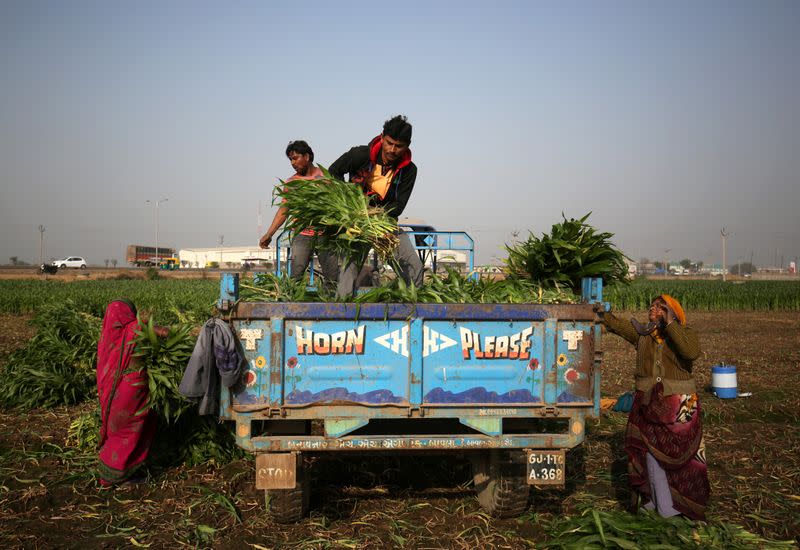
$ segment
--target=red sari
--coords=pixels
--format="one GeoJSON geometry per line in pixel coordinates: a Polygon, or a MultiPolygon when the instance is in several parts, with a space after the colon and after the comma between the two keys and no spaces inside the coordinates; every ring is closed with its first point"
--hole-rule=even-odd
{"type": "Polygon", "coordinates": [[[146,403],[149,395],[147,374],[144,368],[127,373],[133,359],[135,332],[139,327],[134,306],[129,301],[115,300],[108,305],[103,320],[102,331],[98,346],[97,381],[102,423],[99,441],[100,483],[106,487],[128,479],[146,458],[155,433],[155,418],[150,410],[139,416],[135,415],[146,403]]]}
{"type": "Polygon", "coordinates": [[[634,490],[650,501],[653,497],[648,477],[646,458],[649,452],[654,456],[665,473],[673,508],[691,519],[704,520],[706,507],[710,493],[701,423],[700,404],[696,394],[682,395],[663,395],[663,384],[657,383],[651,390],[649,403],[645,404],[644,392],[636,391],[625,434],[625,450],[629,457],[628,470],[630,483],[634,490]]]}

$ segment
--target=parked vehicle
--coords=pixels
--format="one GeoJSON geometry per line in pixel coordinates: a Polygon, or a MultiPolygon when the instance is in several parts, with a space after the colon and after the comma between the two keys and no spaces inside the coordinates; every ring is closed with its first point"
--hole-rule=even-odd
{"type": "Polygon", "coordinates": [[[171,271],[179,269],[180,265],[179,259],[176,257],[168,257],[166,258],[160,258],[159,262],[159,268],[162,270],[167,270],[171,271]]]}
{"type": "Polygon", "coordinates": [[[151,267],[157,264],[156,258],[158,257],[162,259],[175,257],[175,249],[166,247],[159,246],[157,255],[155,246],[137,245],[128,245],[126,253],[126,261],[131,265],[138,267],[151,267]]]}
{"type": "Polygon", "coordinates": [[[243,345],[247,366],[242,386],[220,390],[220,417],[234,421],[237,445],[255,454],[256,487],[268,492],[271,512],[277,521],[296,521],[307,513],[310,493],[307,456],[322,453],[439,453],[470,458],[479,502],[487,512],[500,518],[518,515],[527,508],[530,487],[564,487],[566,450],[584,442],[586,419],[600,415],[600,329],[598,313],[602,308],[602,279],[583,279],[583,304],[376,304],[239,302],[237,273],[222,273],[219,306],[243,345]]]}
{"type": "Polygon", "coordinates": [[[52,261],[51,265],[64,269],[67,268],[74,268],[85,269],[87,266],[85,259],[83,257],[73,256],[69,256],[62,259],[52,261]]]}

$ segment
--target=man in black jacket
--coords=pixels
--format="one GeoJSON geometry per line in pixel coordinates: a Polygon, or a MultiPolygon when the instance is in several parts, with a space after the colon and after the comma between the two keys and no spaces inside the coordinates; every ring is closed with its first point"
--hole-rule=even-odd
{"type": "MultiPolygon", "coordinates": [[[[411,152],[409,148],[412,134],[412,127],[405,117],[398,115],[386,121],[383,127],[383,132],[367,145],[353,147],[330,166],[331,175],[339,179],[344,179],[345,174],[349,174],[349,181],[361,185],[373,204],[383,207],[388,214],[396,219],[402,214],[410,197],[417,175],[417,167],[411,160],[411,152]]],[[[415,248],[406,234],[400,233],[399,238],[399,245],[395,252],[395,258],[401,270],[399,274],[406,282],[421,286],[423,279],[423,266],[415,248]]],[[[339,298],[355,294],[357,278],[362,266],[351,263],[341,266],[337,290],[339,298]]]]}

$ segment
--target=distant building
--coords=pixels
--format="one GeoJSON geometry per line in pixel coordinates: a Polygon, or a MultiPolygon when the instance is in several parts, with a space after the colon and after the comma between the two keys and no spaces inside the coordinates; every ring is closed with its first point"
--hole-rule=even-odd
{"type": "Polygon", "coordinates": [[[256,246],[246,247],[189,248],[179,250],[178,255],[181,268],[195,268],[218,267],[233,269],[242,267],[246,263],[254,266],[259,264],[267,266],[274,266],[276,254],[274,247],[264,250],[256,246]]]}

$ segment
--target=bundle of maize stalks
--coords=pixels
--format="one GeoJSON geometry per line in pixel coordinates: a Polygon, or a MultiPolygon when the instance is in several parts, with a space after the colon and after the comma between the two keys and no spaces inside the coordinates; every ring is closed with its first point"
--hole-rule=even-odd
{"type": "Polygon", "coordinates": [[[193,405],[183,398],[178,390],[184,369],[194,348],[195,338],[190,333],[193,325],[185,324],[170,327],[167,337],[162,339],[157,336],[152,318],[146,323],[140,323],[141,328],[136,335],[134,356],[137,360],[132,362],[128,370],[138,370],[144,367],[147,371],[149,395],[145,409],[152,409],[168,423],[173,423],[193,405]]]}
{"type": "Polygon", "coordinates": [[[618,510],[602,510],[587,502],[580,506],[581,511],[579,515],[557,517],[545,527],[549,537],[541,547],[549,549],[575,549],[588,550],[658,548],[662,549],[695,548],[728,550],[751,549],[783,549],[796,548],[794,541],[769,540],[748,531],[740,526],[713,519],[707,522],[696,522],[682,517],[662,518],[656,512],[644,511],[634,514],[618,510]]]}
{"type": "MultiPolygon", "coordinates": [[[[356,297],[354,302],[361,303],[567,303],[575,303],[580,299],[568,289],[556,288],[546,288],[529,280],[510,278],[503,280],[484,278],[473,279],[448,268],[445,276],[431,273],[420,287],[405,283],[402,278],[396,278],[380,286],[367,290],[356,297]]],[[[279,277],[269,274],[258,274],[254,280],[240,283],[242,301],[295,302],[326,302],[336,299],[324,289],[308,290],[306,281],[296,281],[286,277],[279,277]]]]}
{"type": "Polygon", "coordinates": [[[292,302],[324,302],[333,300],[333,296],[325,285],[319,285],[315,290],[309,290],[309,277],[305,275],[304,279],[296,279],[286,276],[277,276],[271,273],[261,272],[253,275],[252,280],[243,280],[240,284],[240,301],[292,302]]]}
{"type": "Polygon", "coordinates": [[[628,271],[624,255],[610,241],[613,233],[599,232],[586,222],[590,213],[578,220],[572,219],[567,220],[562,214],[563,222],[553,225],[550,234],[543,234],[540,239],[531,233],[526,241],[512,245],[506,245],[509,256],[505,261],[505,270],[510,277],[531,280],[547,288],[567,288],[579,293],[582,277],[602,277],[605,285],[617,282],[625,282],[628,271]]]}
{"type": "Polygon", "coordinates": [[[580,299],[567,290],[557,289],[546,289],[539,285],[530,281],[515,279],[495,280],[488,278],[479,278],[474,280],[448,268],[447,275],[443,277],[433,273],[419,289],[413,285],[407,285],[401,278],[397,278],[387,284],[370,290],[357,296],[355,301],[359,303],[470,303],[474,304],[503,303],[575,303],[580,299]]]}
{"type": "Polygon", "coordinates": [[[398,229],[396,220],[387,215],[383,208],[372,206],[360,186],[334,178],[324,167],[320,166],[325,176],[320,179],[308,180],[298,179],[285,182],[275,189],[275,195],[280,197],[289,217],[287,227],[294,235],[310,227],[317,232],[315,246],[321,249],[331,251],[347,261],[363,262],[369,249],[373,248],[384,261],[391,257],[398,244],[398,229]]]}

